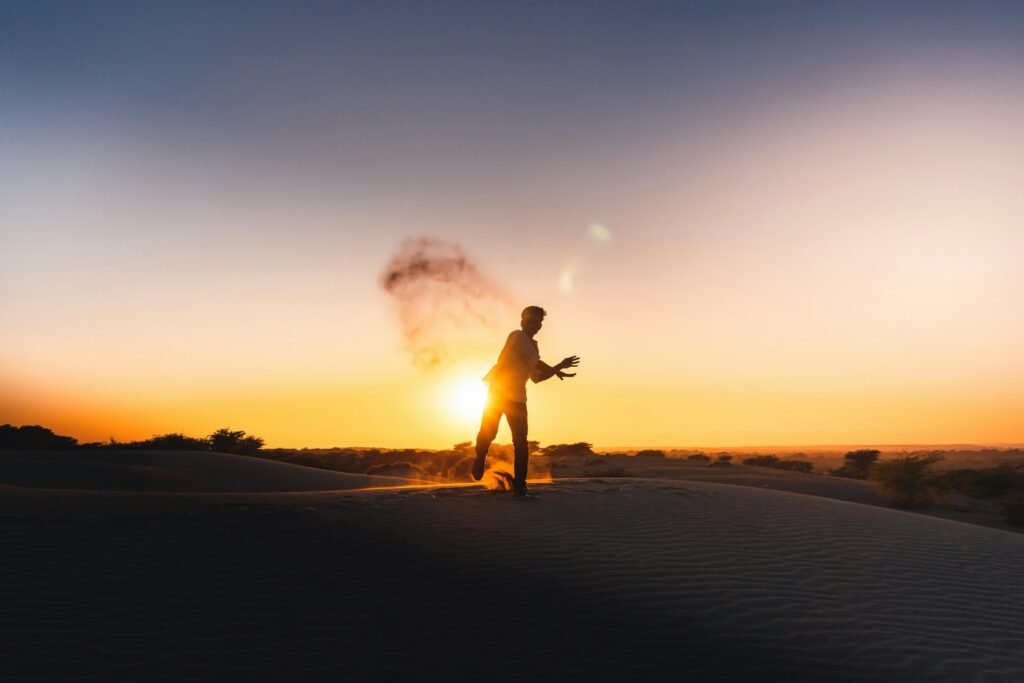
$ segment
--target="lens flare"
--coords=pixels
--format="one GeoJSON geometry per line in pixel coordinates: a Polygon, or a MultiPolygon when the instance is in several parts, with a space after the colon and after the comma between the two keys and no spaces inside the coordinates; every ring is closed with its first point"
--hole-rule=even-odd
{"type": "Polygon", "coordinates": [[[575,271],[570,267],[566,267],[561,273],[559,277],[558,285],[562,292],[567,293],[572,293],[575,289],[575,271]]]}
{"type": "Polygon", "coordinates": [[[607,226],[599,223],[594,223],[589,226],[588,231],[591,237],[595,240],[602,243],[610,241],[611,237],[611,232],[607,226]]]}

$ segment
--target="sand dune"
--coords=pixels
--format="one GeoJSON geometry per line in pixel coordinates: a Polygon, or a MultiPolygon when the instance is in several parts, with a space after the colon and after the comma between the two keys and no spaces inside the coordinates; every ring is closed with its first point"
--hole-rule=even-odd
{"type": "Polygon", "coordinates": [[[127,451],[22,452],[16,451],[0,451],[0,484],[36,488],[125,491],[204,492],[269,492],[336,490],[410,484],[410,480],[335,472],[244,456],[216,453],[181,451],[127,451]]]}
{"type": "MultiPolygon", "coordinates": [[[[736,464],[726,467],[710,467],[703,463],[674,458],[652,458],[617,455],[602,455],[595,458],[563,458],[552,464],[557,477],[578,477],[584,472],[620,468],[631,476],[655,479],[668,479],[732,484],[815,495],[869,504],[888,505],[884,497],[878,494],[871,482],[822,475],[818,473],[808,474],[763,467],[755,467],[736,464]]],[[[542,463],[546,458],[538,458],[542,463]]]]}
{"type": "Polygon", "coordinates": [[[636,480],[566,480],[538,488],[539,499],[525,501],[471,486],[320,493],[126,496],[7,488],[0,496],[0,522],[6,557],[0,568],[2,646],[8,678],[236,677],[287,680],[580,680],[1021,681],[1024,673],[1024,535],[891,510],[793,493],[709,483],[636,480]]]}

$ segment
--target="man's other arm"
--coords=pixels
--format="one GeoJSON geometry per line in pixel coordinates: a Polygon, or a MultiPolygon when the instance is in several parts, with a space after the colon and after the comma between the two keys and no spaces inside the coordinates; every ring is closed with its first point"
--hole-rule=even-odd
{"type": "Polygon", "coordinates": [[[535,384],[546,380],[556,375],[560,380],[569,377],[574,377],[576,373],[567,373],[562,371],[566,368],[575,367],[579,364],[579,359],[575,356],[571,356],[566,358],[555,366],[551,366],[539,360],[531,372],[531,379],[535,384]]]}

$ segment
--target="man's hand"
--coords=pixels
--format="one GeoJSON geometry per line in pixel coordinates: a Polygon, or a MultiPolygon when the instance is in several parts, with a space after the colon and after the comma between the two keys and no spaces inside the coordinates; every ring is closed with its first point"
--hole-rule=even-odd
{"type": "Polygon", "coordinates": [[[562,371],[566,368],[573,368],[578,366],[579,362],[578,356],[571,356],[564,359],[553,368],[555,371],[555,375],[561,380],[568,377],[574,377],[576,373],[567,373],[562,371]]]}
{"type": "MultiPolygon", "coordinates": [[[[579,362],[578,356],[571,356],[564,359],[553,368],[557,371],[560,371],[569,368],[573,368],[578,366],[579,362]]],[[[573,376],[572,374],[567,376],[573,376]]]]}
{"type": "Polygon", "coordinates": [[[550,366],[542,361],[538,362],[531,374],[531,378],[535,383],[544,381],[556,375],[561,380],[568,377],[574,377],[576,373],[567,373],[562,371],[566,368],[576,367],[579,363],[579,358],[575,355],[562,360],[561,362],[554,366],[550,366]]]}

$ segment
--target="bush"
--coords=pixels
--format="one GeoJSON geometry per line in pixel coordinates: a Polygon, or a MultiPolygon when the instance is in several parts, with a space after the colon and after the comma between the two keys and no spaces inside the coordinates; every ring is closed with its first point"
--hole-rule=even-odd
{"type": "Polygon", "coordinates": [[[844,455],[844,465],[839,468],[831,470],[831,473],[837,476],[858,479],[866,479],[868,478],[880,455],[880,451],[872,449],[861,449],[848,452],[844,455]]]}
{"type": "Polygon", "coordinates": [[[253,436],[247,436],[244,431],[232,431],[226,428],[222,428],[209,436],[208,441],[210,445],[210,450],[223,453],[246,455],[254,453],[264,446],[263,439],[253,436]]]}
{"type": "Polygon", "coordinates": [[[541,454],[551,457],[563,457],[567,456],[576,457],[590,456],[591,457],[595,455],[592,449],[592,444],[584,442],[579,442],[570,444],[553,444],[539,450],[541,454]]]}
{"type": "Polygon", "coordinates": [[[790,471],[797,471],[806,473],[810,473],[813,469],[813,462],[805,461],[781,459],[773,455],[763,455],[761,456],[754,456],[743,460],[744,465],[763,467],[768,467],[790,471]]]}
{"type": "Polygon", "coordinates": [[[129,445],[133,448],[153,450],[174,450],[197,451],[205,451],[210,449],[210,442],[206,439],[190,437],[180,433],[171,433],[162,435],[156,435],[147,440],[143,441],[133,442],[129,445]]]}
{"type": "Polygon", "coordinates": [[[714,461],[707,463],[711,466],[731,466],[732,455],[723,453],[718,455],[714,461]]]}
{"type": "Polygon", "coordinates": [[[708,463],[711,461],[711,457],[703,453],[695,453],[687,456],[687,460],[708,463]]]}
{"type": "Polygon", "coordinates": [[[18,427],[9,424],[0,425],[0,448],[35,450],[66,450],[76,448],[77,440],[71,437],[57,435],[49,429],[38,425],[29,425],[18,427]]]}
{"type": "Polygon", "coordinates": [[[1024,491],[1024,473],[1021,465],[1015,466],[1005,463],[997,467],[985,469],[966,468],[950,470],[936,477],[935,481],[946,488],[954,490],[971,497],[982,499],[991,499],[1000,498],[1014,491],[1024,491]]]}
{"type": "Polygon", "coordinates": [[[943,459],[941,455],[911,455],[875,464],[871,470],[871,477],[880,491],[889,498],[892,505],[898,507],[913,507],[928,504],[930,490],[937,487],[937,483],[929,479],[928,472],[929,466],[943,459]]]}
{"type": "Polygon", "coordinates": [[[747,458],[742,461],[744,465],[766,467],[776,467],[780,461],[779,457],[772,455],[763,455],[759,456],[755,456],[747,458]]]}
{"type": "Polygon", "coordinates": [[[647,449],[645,450],[641,450],[636,453],[636,457],[660,458],[664,458],[667,456],[663,450],[653,449],[647,449]]]}

